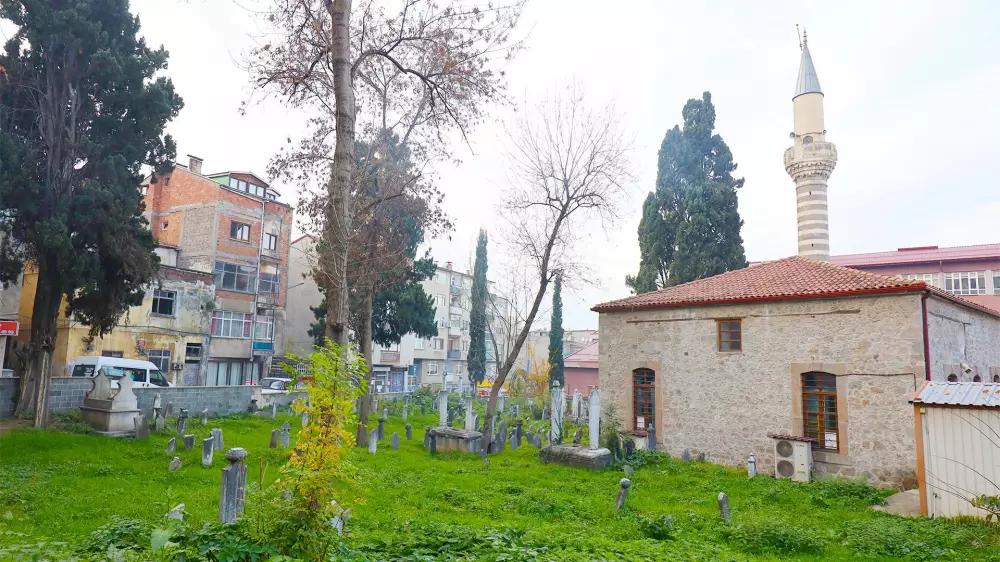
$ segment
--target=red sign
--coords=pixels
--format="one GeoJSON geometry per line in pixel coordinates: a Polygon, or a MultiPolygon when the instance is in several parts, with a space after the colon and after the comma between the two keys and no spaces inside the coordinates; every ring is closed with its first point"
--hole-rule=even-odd
{"type": "Polygon", "coordinates": [[[17,336],[19,331],[19,323],[16,321],[0,321],[0,336],[17,336]]]}

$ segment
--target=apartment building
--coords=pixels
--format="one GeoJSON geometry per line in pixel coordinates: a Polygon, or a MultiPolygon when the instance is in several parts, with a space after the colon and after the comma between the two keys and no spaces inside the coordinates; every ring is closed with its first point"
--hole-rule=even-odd
{"type": "MultiPolygon", "coordinates": [[[[548,354],[550,330],[544,329],[530,331],[524,345],[518,356],[515,367],[530,372],[539,362],[548,361],[548,354]]],[[[588,346],[598,341],[598,330],[563,330],[563,354],[564,358],[574,354],[588,346]]]]}
{"type": "Polygon", "coordinates": [[[914,280],[920,280],[980,305],[1000,311],[1000,243],[951,247],[925,246],[900,248],[892,251],[834,256],[829,260],[834,264],[885,275],[895,275],[914,280]]]}
{"type": "Polygon", "coordinates": [[[211,274],[215,286],[205,354],[206,364],[200,383],[211,386],[252,384],[269,371],[272,357],[283,353],[286,295],[292,215],[292,208],[278,200],[279,194],[260,177],[249,172],[230,171],[207,174],[202,172],[203,160],[190,155],[188,166],[177,164],[165,175],[153,178],[145,187],[146,215],[153,233],[162,247],[158,252],[178,268],[211,274]]]}

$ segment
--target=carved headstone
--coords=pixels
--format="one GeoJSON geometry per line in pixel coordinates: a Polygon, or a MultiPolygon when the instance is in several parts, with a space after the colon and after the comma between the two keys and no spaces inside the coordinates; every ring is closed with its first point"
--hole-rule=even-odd
{"type": "Polygon", "coordinates": [[[189,450],[193,449],[195,436],[192,434],[185,434],[183,437],[184,450],[189,450]]]}
{"type": "Polygon", "coordinates": [[[182,463],[180,457],[173,457],[168,466],[169,471],[173,472],[178,470],[182,467],[182,463]]]}
{"type": "Polygon", "coordinates": [[[399,436],[397,432],[393,432],[391,440],[391,449],[394,450],[398,450],[399,446],[399,436]]]}
{"type": "Polygon", "coordinates": [[[651,424],[651,425],[647,427],[647,449],[652,451],[656,449],[656,433],[655,424],[651,424]]]}
{"type": "Polygon", "coordinates": [[[176,448],[176,437],[171,437],[168,441],[166,446],[165,453],[169,454],[175,452],[176,448]]]}
{"type": "Polygon", "coordinates": [[[580,445],[582,440],[582,433],[583,435],[582,429],[578,428],[574,433],[573,442],[574,445],[580,445]]]}
{"type": "Polygon", "coordinates": [[[384,439],[384,427],[385,419],[381,417],[378,421],[376,432],[378,441],[384,439]]]}
{"type": "Polygon", "coordinates": [[[135,430],[135,438],[138,440],[143,440],[147,438],[149,433],[149,427],[144,416],[140,414],[134,418],[135,430]]]}
{"type": "Polygon", "coordinates": [[[203,426],[207,425],[209,412],[207,408],[202,410],[201,415],[201,423],[203,426]]]}
{"type": "Polygon", "coordinates": [[[591,391],[589,398],[589,412],[594,413],[588,416],[589,442],[589,449],[595,449],[599,448],[600,436],[600,393],[599,389],[595,387],[591,391]]]}
{"type": "Polygon", "coordinates": [[[473,398],[469,396],[465,398],[465,425],[464,429],[470,432],[475,430],[475,415],[473,407],[473,398]]]}
{"type": "Polygon", "coordinates": [[[243,511],[246,485],[246,470],[245,459],[247,454],[244,448],[232,448],[224,455],[229,465],[222,469],[222,477],[220,485],[220,494],[219,515],[220,521],[224,524],[234,524],[243,511]]]}
{"type": "Polygon", "coordinates": [[[269,448],[277,448],[279,443],[280,429],[273,429],[270,435],[269,448]]]}
{"type": "Polygon", "coordinates": [[[155,425],[155,429],[157,432],[161,432],[165,430],[165,426],[166,422],[165,418],[161,415],[157,415],[154,421],[155,425]]]}
{"type": "Polygon", "coordinates": [[[369,435],[368,450],[369,454],[376,454],[377,450],[378,440],[377,436],[377,432],[373,432],[369,435]]]}
{"type": "Polygon", "coordinates": [[[441,391],[438,396],[439,426],[448,426],[448,397],[447,392],[441,391]]]}
{"type": "Polygon", "coordinates": [[[558,381],[553,381],[551,391],[551,401],[552,407],[551,414],[549,438],[550,443],[557,444],[562,443],[563,419],[563,413],[564,409],[563,405],[564,395],[558,381]]]}
{"type": "Polygon", "coordinates": [[[632,482],[627,478],[622,478],[620,481],[620,489],[618,495],[616,499],[616,511],[620,511],[624,505],[627,499],[628,494],[628,490],[632,482]]]}
{"type": "Polygon", "coordinates": [[[213,442],[213,446],[214,450],[218,451],[222,451],[224,447],[223,436],[223,432],[221,428],[213,428],[211,431],[213,442]]]}
{"type": "Polygon", "coordinates": [[[405,426],[405,437],[407,441],[412,440],[412,428],[411,424],[407,423],[405,426]]]}
{"type": "Polygon", "coordinates": [[[731,522],[731,513],[729,505],[729,500],[727,494],[724,492],[720,492],[718,496],[718,504],[721,518],[727,524],[731,522]]]}
{"type": "Polygon", "coordinates": [[[215,450],[213,437],[209,437],[204,439],[203,438],[202,454],[202,458],[201,462],[204,467],[209,467],[213,464],[214,448],[215,450]]]}
{"type": "Polygon", "coordinates": [[[276,402],[271,402],[270,416],[273,420],[275,417],[276,419],[278,406],[276,402]]]}

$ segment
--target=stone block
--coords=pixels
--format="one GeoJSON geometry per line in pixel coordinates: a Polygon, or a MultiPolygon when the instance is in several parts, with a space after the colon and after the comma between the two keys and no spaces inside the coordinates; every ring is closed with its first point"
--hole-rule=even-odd
{"type": "Polygon", "coordinates": [[[553,463],[595,470],[600,470],[608,467],[613,459],[610,451],[606,448],[592,449],[588,447],[572,445],[553,444],[542,448],[538,454],[542,463],[553,463]]]}
{"type": "Polygon", "coordinates": [[[482,449],[482,440],[483,434],[479,432],[442,426],[435,428],[436,442],[435,451],[439,453],[455,451],[474,453],[479,453],[482,449]]]}

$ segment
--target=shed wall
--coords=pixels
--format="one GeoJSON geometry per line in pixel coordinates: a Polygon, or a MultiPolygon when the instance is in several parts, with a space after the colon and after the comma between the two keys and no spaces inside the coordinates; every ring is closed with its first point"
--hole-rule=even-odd
{"type": "Polygon", "coordinates": [[[952,517],[962,515],[985,516],[986,512],[971,505],[969,499],[977,495],[996,495],[1000,492],[990,481],[1000,484],[1000,409],[925,406],[923,416],[925,478],[927,490],[928,515],[938,517],[952,517]]]}

